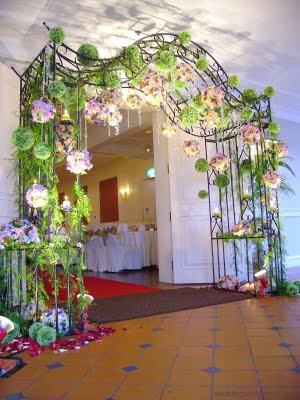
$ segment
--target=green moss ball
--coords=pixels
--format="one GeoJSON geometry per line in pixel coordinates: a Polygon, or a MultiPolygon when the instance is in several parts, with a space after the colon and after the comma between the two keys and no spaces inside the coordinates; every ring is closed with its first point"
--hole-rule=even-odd
{"type": "Polygon", "coordinates": [[[208,161],[204,158],[199,158],[195,163],[195,169],[197,172],[202,173],[206,172],[210,169],[210,165],[208,161]]]}
{"type": "Polygon", "coordinates": [[[160,52],[158,57],[155,61],[155,64],[158,70],[162,72],[168,72],[175,68],[177,60],[176,57],[171,51],[167,50],[164,50],[160,52]]]}
{"type": "Polygon", "coordinates": [[[37,335],[37,341],[40,346],[46,346],[46,347],[50,345],[50,343],[55,342],[56,338],[56,331],[54,328],[46,326],[44,326],[38,330],[37,335]]]}
{"type": "Polygon", "coordinates": [[[254,89],[248,88],[243,91],[244,98],[245,96],[246,101],[250,101],[251,102],[257,100],[258,96],[257,92],[254,89]]]}
{"type": "Polygon", "coordinates": [[[52,96],[58,99],[61,99],[66,93],[66,87],[64,83],[61,81],[58,80],[50,82],[47,88],[48,93],[52,96]]]}
{"type": "Polygon", "coordinates": [[[186,106],[180,111],[179,115],[179,119],[184,126],[189,127],[197,125],[199,122],[199,112],[193,108],[188,106],[186,106]]]}
{"type": "Polygon", "coordinates": [[[36,322],[32,324],[29,329],[29,337],[35,340],[37,339],[37,334],[39,330],[43,327],[42,323],[36,322]]]}
{"type": "Polygon", "coordinates": [[[22,151],[29,150],[34,144],[34,135],[31,129],[27,127],[18,127],[13,133],[12,137],[12,141],[15,146],[18,150],[24,150],[22,151]]]}
{"type": "Polygon", "coordinates": [[[199,94],[192,97],[190,105],[201,113],[201,112],[205,110],[206,107],[205,106],[202,102],[201,104],[201,98],[200,94],[199,94]]]}
{"type": "Polygon", "coordinates": [[[220,174],[216,176],[215,181],[215,185],[220,189],[226,188],[229,185],[230,181],[227,175],[225,174],[220,174]]]}
{"type": "Polygon", "coordinates": [[[275,92],[275,90],[273,86],[268,86],[266,87],[265,87],[264,91],[264,95],[269,98],[272,98],[270,97],[274,96],[275,92]]]}
{"type": "Polygon", "coordinates": [[[297,296],[299,293],[299,287],[296,285],[292,284],[292,285],[287,286],[286,290],[286,294],[289,296],[297,296]]]}
{"type": "Polygon", "coordinates": [[[300,280],[296,280],[293,284],[299,287],[300,290],[300,280]]]}
{"type": "Polygon", "coordinates": [[[288,280],[284,280],[280,282],[279,283],[277,287],[277,290],[279,295],[284,295],[288,294],[286,292],[287,287],[293,284],[292,281],[288,280]]]}
{"type": "Polygon", "coordinates": [[[198,196],[200,199],[204,199],[208,197],[208,191],[204,189],[203,189],[199,191],[198,196]]]}
{"type": "Polygon", "coordinates": [[[129,60],[135,60],[139,58],[140,51],[138,47],[135,45],[131,45],[125,48],[125,57],[129,60]]]}
{"type": "Polygon", "coordinates": [[[173,85],[175,90],[178,90],[179,91],[184,89],[187,88],[188,84],[188,82],[184,81],[176,80],[178,81],[175,81],[173,85]]]}
{"type": "Polygon", "coordinates": [[[185,45],[189,43],[192,39],[192,37],[190,33],[191,32],[185,31],[181,32],[178,35],[179,42],[183,45],[185,45]]]}
{"type": "Polygon", "coordinates": [[[45,160],[49,158],[51,154],[51,149],[49,145],[45,143],[39,143],[34,149],[34,154],[36,158],[43,160],[45,160]]]}
{"type": "Polygon", "coordinates": [[[113,72],[109,72],[105,77],[105,83],[107,87],[112,88],[117,88],[121,86],[121,80],[120,76],[117,73],[113,72]]]}
{"type": "Polygon", "coordinates": [[[278,123],[274,122],[270,122],[268,125],[268,129],[271,134],[277,134],[280,130],[280,125],[278,123]]]}
{"type": "Polygon", "coordinates": [[[201,70],[199,71],[203,71],[206,70],[209,66],[209,62],[206,57],[201,57],[196,61],[195,65],[196,69],[201,70]]]}
{"type": "Polygon", "coordinates": [[[253,170],[254,166],[253,162],[249,159],[246,159],[242,161],[240,165],[240,171],[243,173],[249,173],[253,170]]]}
{"type": "Polygon", "coordinates": [[[49,34],[49,40],[54,43],[58,45],[59,45],[62,43],[63,43],[65,36],[64,30],[60,27],[54,27],[50,29],[49,34]]]}
{"type": "Polygon", "coordinates": [[[9,342],[14,339],[20,336],[20,325],[18,323],[14,322],[13,321],[14,325],[14,329],[8,333],[6,337],[5,337],[1,343],[1,344],[9,342]]]}
{"type": "Polygon", "coordinates": [[[78,55],[78,62],[84,66],[92,66],[97,62],[94,60],[90,60],[93,59],[97,59],[99,58],[99,54],[97,48],[91,44],[85,43],[80,46],[77,51],[78,55]]]}
{"type": "Polygon", "coordinates": [[[246,120],[250,120],[251,119],[253,115],[253,111],[250,108],[246,107],[241,110],[241,117],[246,120]]]}
{"type": "Polygon", "coordinates": [[[240,77],[237,75],[233,75],[229,77],[228,78],[228,82],[229,86],[231,86],[233,88],[237,87],[238,85],[239,87],[240,81],[240,77]]]}

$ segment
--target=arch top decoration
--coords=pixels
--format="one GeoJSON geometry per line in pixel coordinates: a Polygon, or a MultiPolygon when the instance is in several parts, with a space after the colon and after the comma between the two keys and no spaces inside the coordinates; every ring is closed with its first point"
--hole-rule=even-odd
{"type": "Polygon", "coordinates": [[[268,274],[271,291],[277,290],[284,277],[284,250],[279,219],[279,189],[292,192],[278,168],[282,166],[290,168],[286,162],[287,146],[278,139],[280,126],[272,120],[270,99],[274,94],[274,88],[268,85],[261,94],[250,88],[239,91],[240,78],[236,75],[229,76],[215,58],[193,40],[187,31],[178,34],[162,33],[146,36],[124,48],[114,57],[102,60],[95,45],[83,44],[76,51],[64,43],[64,31],[58,27],[50,29],[44,24],[49,31],[49,41],[23,73],[16,72],[20,79],[19,127],[13,132],[12,139],[15,147],[14,164],[18,182],[17,190],[19,219],[10,223],[0,231],[0,249],[2,265],[7,275],[7,291],[5,302],[7,309],[12,309],[14,292],[18,294],[19,312],[22,316],[22,287],[26,271],[28,295],[35,299],[35,316],[40,315],[39,304],[45,296],[44,283],[39,279],[41,271],[47,272],[53,282],[56,322],[58,330],[58,297],[61,284],[67,288],[68,332],[80,324],[85,303],[83,279],[85,230],[82,222],[89,219],[91,208],[88,196],[81,185],[81,176],[92,168],[92,156],[87,149],[88,123],[105,126],[118,132],[123,115],[121,109],[137,110],[140,120],[144,105],[166,112],[166,122],[160,125],[161,133],[171,139],[180,132],[192,136],[182,146],[186,156],[196,157],[195,170],[207,178],[205,187],[199,189],[199,199],[207,207],[212,257],[212,284],[216,287],[224,275],[233,274],[251,282],[255,273],[261,270],[268,274]],[[74,176],[74,189],[73,204],[68,200],[59,205],[57,167],[58,162],[65,162],[67,170],[74,176]],[[11,252],[17,254],[16,292],[11,276],[13,266],[11,252]],[[72,301],[78,291],[80,302],[74,311],[72,301]],[[12,230],[18,227],[19,237],[12,236],[12,230]],[[58,264],[62,266],[63,280],[59,275],[58,264]],[[70,278],[75,274],[79,277],[75,282],[70,278]],[[63,228],[66,223],[68,227],[67,237],[63,228]],[[28,257],[22,257],[24,251],[28,257]],[[232,261],[228,261],[230,252],[232,261]]]}

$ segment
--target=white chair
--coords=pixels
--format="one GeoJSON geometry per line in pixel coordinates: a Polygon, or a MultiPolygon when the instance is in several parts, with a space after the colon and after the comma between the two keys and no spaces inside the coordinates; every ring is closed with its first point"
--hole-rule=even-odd
{"type": "Polygon", "coordinates": [[[134,269],[140,269],[142,266],[142,261],[141,252],[139,248],[135,246],[122,246],[116,235],[110,234],[109,232],[107,242],[108,268],[110,272],[119,272],[120,270],[127,269],[131,270],[134,269]]]}
{"type": "Polygon", "coordinates": [[[87,242],[85,248],[85,264],[87,268],[95,272],[103,272],[108,270],[107,250],[104,245],[102,237],[97,235],[93,235],[87,239],[87,242]]]}

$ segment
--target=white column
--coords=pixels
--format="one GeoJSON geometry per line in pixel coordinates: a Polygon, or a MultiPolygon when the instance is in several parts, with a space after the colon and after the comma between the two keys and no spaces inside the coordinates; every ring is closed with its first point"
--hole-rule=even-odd
{"type": "Polygon", "coordinates": [[[1,113],[0,154],[0,223],[5,223],[17,216],[16,197],[14,193],[14,176],[12,162],[10,159],[14,150],[11,141],[11,134],[18,125],[19,95],[19,82],[18,78],[13,71],[4,64],[0,63],[0,109],[1,113]]]}
{"type": "MultiPolygon", "coordinates": [[[[170,215],[170,193],[168,167],[168,139],[160,134],[160,129],[156,112],[153,112],[153,132],[154,154],[154,163],[156,174],[155,181],[156,203],[157,234],[158,236],[158,255],[159,277],[159,282],[173,283],[172,258],[172,241],[170,215]]],[[[163,113],[160,111],[160,117],[163,122],[164,117],[163,113]]]]}

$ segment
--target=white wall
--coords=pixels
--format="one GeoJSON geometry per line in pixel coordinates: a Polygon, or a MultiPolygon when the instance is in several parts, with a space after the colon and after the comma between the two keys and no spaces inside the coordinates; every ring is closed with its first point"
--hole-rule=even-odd
{"type": "Polygon", "coordinates": [[[12,167],[12,163],[9,159],[14,150],[11,143],[11,134],[18,125],[19,93],[19,82],[18,78],[12,70],[0,62],[0,109],[1,121],[0,136],[1,140],[0,145],[0,223],[5,223],[17,216],[17,212],[15,202],[16,199],[14,195],[14,178],[11,173],[12,167]]]}
{"type": "Polygon", "coordinates": [[[289,196],[289,197],[281,195],[281,213],[284,230],[283,234],[286,238],[287,243],[286,247],[287,253],[287,267],[293,267],[300,266],[300,251],[299,240],[300,218],[300,123],[293,122],[282,119],[275,119],[281,126],[280,138],[288,145],[289,151],[289,155],[295,160],[290,162],[289,162],[293,169],[297,177],[293,177],[287,170],[282,169],[281,173],[288,176],[291,185],[296,193],[296,196],[289,196]]]}
{"type": "MultiPolygon", "coordinates": [[[[155,191],[155,179],[146,179],[146,170],[153,166],[153,161],[122,157],[103,165],[97,166],[89,171],[88,174],[81,177],[81,185],[88,185],[88,193],[92,206],[92,221],[95,223],[100,223],[100,209],[99,186],[99,181],[114,177],[118,177],[118,190],[125,187],[129,189],[129,193],[126,199],[122,198],[119,191],[119,222],[135,223],[144,221],[151,222],[156,220],[155,191]],[[150,208],[150,212],[148,215],[143,212],[144,208],[150,208]]],[[[59,192],[64,192],[73,202],[72,195],[74,181],[74,177],[71,173],[60,178],[59,188],[59,192]]]]}

